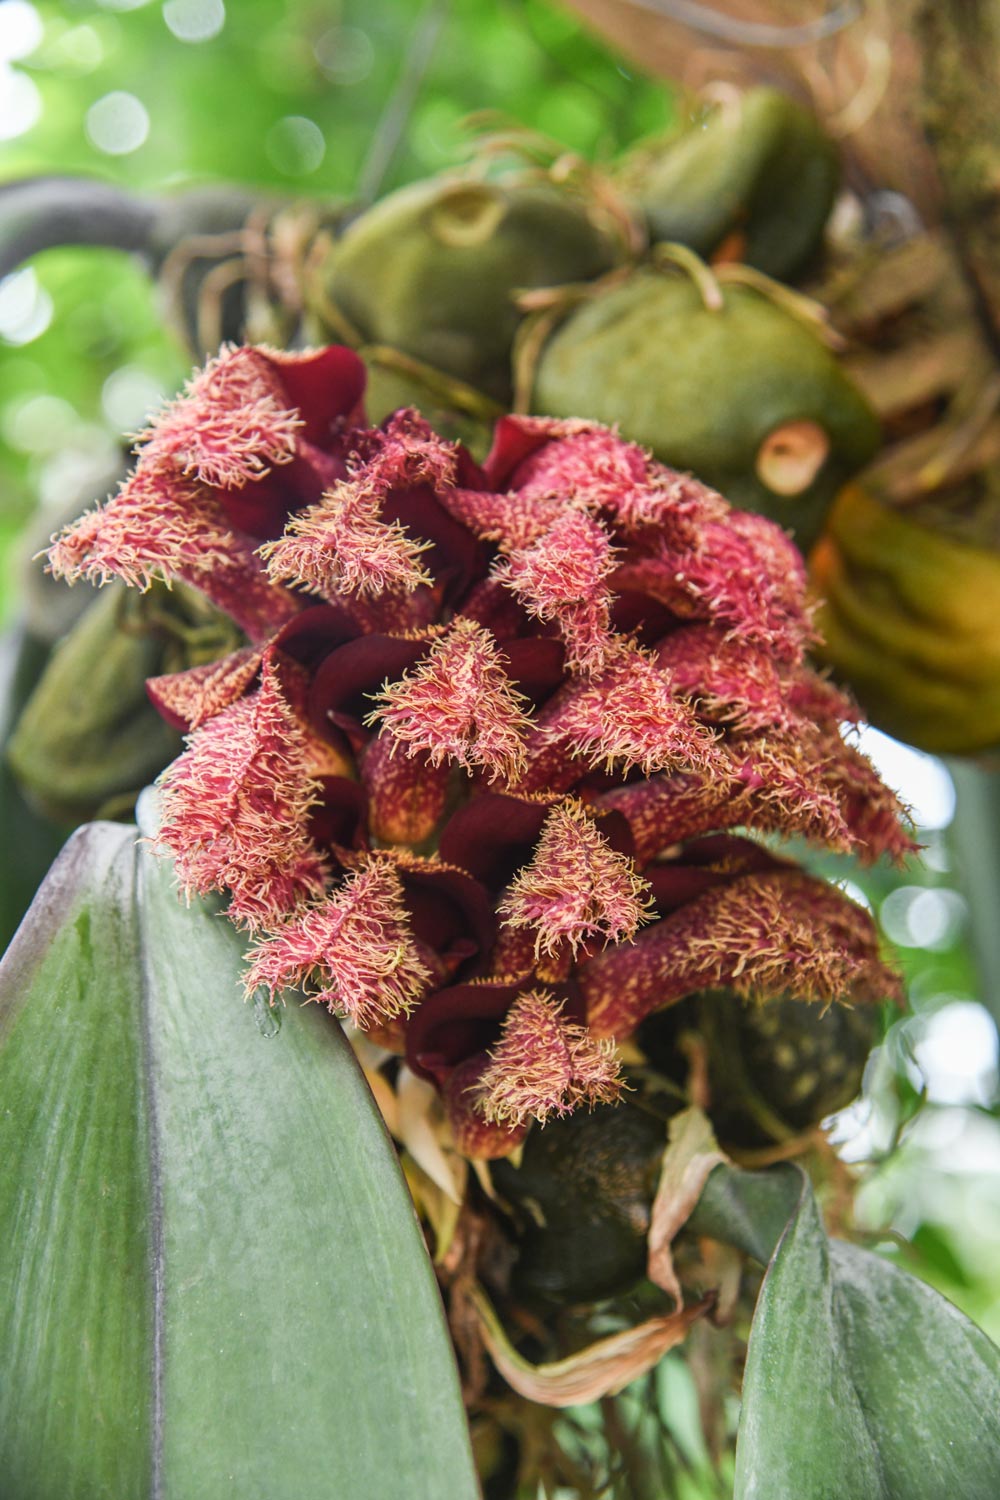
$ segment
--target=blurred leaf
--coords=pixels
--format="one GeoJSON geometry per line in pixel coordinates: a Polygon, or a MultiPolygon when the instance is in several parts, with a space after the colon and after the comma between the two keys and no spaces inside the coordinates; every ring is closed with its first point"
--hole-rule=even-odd
{"type": "Polygon", "coordinates": [[[20,628],[0,637],[0,827],[3,831],[3,846],[0,852],[0,954],[6,949],[37,889],[68,834],[68,829],[48,820],[26,803],[6,758],[6,746],[10,731],[47,658],[49,648],[20,628]]]}
{"type": "Polygon", "coordinates": [[[452,1354],[434,1278],[390,1141],[340,1028],[315,1007],[262,1030],[239,998],[240,937],[206,908],[178,902],[169,866],[135,845],[136,829],[98,823],[78,831],[56,865],[0,970],[0,1210],[4,1247],[0,1273],[0,1344],[5,1375],[0,1397],[0,1464],[5,1494],[35,1500],[281,1496],[471,1500],[478,1493],[452,1354]]]}
{"type": "Polygon", "coordinates": [[[737,1449],[736,1500],[824,1500],[847,1495],[853,1500],[939,1500],[952,1494],[966,1500],[994,1500],[1000,1492],[1000,1350],[946,1300],[877,1255],[826,1237],[806,1174],[796,1167],[784,1166],[759,1174],[721,1166],[711,1176],[690,1227],[738,1246],[768,1266],[754,1315],[743,1385],[743,1405],[737,1449]]]}

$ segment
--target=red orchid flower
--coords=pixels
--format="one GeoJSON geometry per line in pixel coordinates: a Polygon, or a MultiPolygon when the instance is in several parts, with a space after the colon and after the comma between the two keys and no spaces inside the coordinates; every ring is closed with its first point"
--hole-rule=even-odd
{"type": "Polygon", "coordinates": [[[189,737],[187,750],[163,775],[161,840],[188,891],[228,890],[230,918],[253,932],[247,992],[298,989],[376,1035],[442,1091],[460,1149],[481,1157],[507,1154],[535,1121],[618,1095],[617,1045],[651,1012],[706,986],[726,985],[745,995],[867,1002],[898,994],[898,978],[881,964],[872,919],[842,893],[756,842],[752,834],[793,834],[870,859],[912,850],[899,803],[840,729],[857,711],[804,660],[812,635],[801,559],[784,533],[593,423],[506,416],[483,468],[408,410],[374,430],[362,425],[363,365],[348,349],[296,354],[237,348],[210,365],[143,438],[137,468],[118,495],[55,540],[50,566],[67,577],[178,578],[197,586],[241,624],[250,644],[225,660],[149,683],[153,703],[189,737]]]}

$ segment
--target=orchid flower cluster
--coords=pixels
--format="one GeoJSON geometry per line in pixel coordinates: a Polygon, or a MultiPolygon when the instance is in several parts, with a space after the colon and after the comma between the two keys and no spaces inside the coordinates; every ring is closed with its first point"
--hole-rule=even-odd
{"type": "Polygon", "coordinates": [[[868,1003],[897,993],[868,913],[752,835],[797,835],[868,860],[912,849],[897,801],[839,726],[857,717],[852,703],[805,663],[811,632],[801,557],[783,532],[592,422],[505,416],[482,466],[406,409],[373,430],[363,422],[364,365],[346,348],[291,353],[252,347],[224,350],[141,437],[136,468],[117,495],[54,539],[49,565],[66,579],[119,577],[143,589],[158,577],[193,584],[240,625],[248,644],[223,660],[149,682],[153,704],[188,736],[186,752],[163,774],[160,835],[187,893],[228,892],[228,916],[251,934],[246,993],[301,991],[365,1030],[439,1090],[459,1149],[471,1158],[508,1155],[533,1121],[616,1098],[622,1086],[617,1047],[649,1013],[703,988],[726,986],[745,996],[868,1003]]]}

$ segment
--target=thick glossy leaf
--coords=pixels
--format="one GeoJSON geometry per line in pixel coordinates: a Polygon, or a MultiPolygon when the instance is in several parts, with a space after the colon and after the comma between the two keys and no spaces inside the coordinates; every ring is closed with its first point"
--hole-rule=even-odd
{"type": "Polygon", "coordinates": [[[800,1169],[788,1166],[758,1174],[721,1166],[712,1173],[690,1227],[735,1244],[768,1265],[753,1321],[744,1380],[734,1500],[995,1500],[1000,1493],[1000,1350],[943,1297],[877,1255],[826,1237],[807,1177],[800,1169]]]}
{"type": "Polygon", "coordinates": [[[0,970],[0,1368],[0,1476],[10,1500],[214,1500],[218,1497],[377,1500],[396,1495],[460,1500],[478,1495],[451,1349],[434,1278],[395,1155],[350,1049],[325,1011],[292,1009],[269,1037],[239,999],[240,941],[227,921],[177,900],[169,867],[135,846],[136,830],[98,823],[76,833],[48,879],[0,970]]]}

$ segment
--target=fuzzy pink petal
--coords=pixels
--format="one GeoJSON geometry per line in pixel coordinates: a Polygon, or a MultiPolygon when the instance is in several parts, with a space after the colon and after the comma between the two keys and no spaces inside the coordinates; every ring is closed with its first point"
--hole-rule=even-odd
{"type": "Polygon", "coordinates": [[[380,723],[382,732],[388,734],[410,754],[423,752],[434,766],[450,759],[469,769],[482,766],[492,777],[515,775],[524,759],[523,737],[529,723],[523,708],[524,700],[514,690],[504,670],[502,656],[489,632],[471,620],[458,617],[415,668],[398,682],[386,685],[378,697],[379,707],[366,722],[380,723]]]}
{"type": "Polygon", "coordinates": [[[351,1019],[361,1029],[382,1025],[412,1009],[427,988],[431,975],[422,958],[406,912],[400,876],[389,861],[373,855],[342,887],[320,904],[309,907],[251,950],[245,983],[248,996],[263,986],[273,998],[278,991],[303,985],[310,993],[310,998],[351,1019]]]}
{"type": "Polygon", "coordinates": [[[144,458],[116,495],[102,507],[84,515],[54,540],[49,552],[49,570],[71,582],[81,577],[100,584],[118,576],[131,586],[146,590],[155,579],[177,579],[196,587],[239,624],[255,640],[265,639],[298,612],[299,605],[285,590],[270,583],[248,537],[232,532],[218,498],[194,481],[184,476],[166,459],[144,458]]]}
{"type": "Polygon", "coordinates": [[[593,1038],[587,1028],[564,1017],[562,1004],[545,990],[534,990],[517,997],[503,1024],[500,1039],[490,1052],[490,1062],[479,1077],[476,1092],[478,1106],[487,1123],[517,1127],[533,1119],[543,1123],[548,1117],[565,1115],[579,1106],[617,1101],[623,1087],[615,1047],[609,1040],[593,1038]]]}
{"type": "Polygon", "coordinates": [[[194,375],[182,394],[161,413],[141,440],[147,460],[167,459],[188,477],[218,488],[238,488],[267,473],[271,465],[289,464],[295,455],[297,433],[303,424],[300,415],[289,404],[273,366],[260,350],[247,347],[226,350],[194,375]]]}
{"type": "Polygon", "coordinates": [[[728,987],[745,996],[785,996],[810,1001],[876,1001],[900,995],[899,977],[880,962],[876,929],[868,913],[831,886],[794,869],[746,875],[702,893],[641,934],[631,948],[609,950],[582,964],[577,977],[587,1004],[588,1024],[596,1036],[626,1037],[646,1015],[702,988],[728,987]]]}
{"type": "Polygon", "coordinates": [[[546,623],[553,622],[567,646],[567,666],[586,672],[599,670],[611,645],[610,628],[611,596],[606,582],[615,565],[612,541],[603,525],[581,510],[568,509],[531,546],[513,549],[498,569],[497,576],[516,594],[530,615],[546,623]]]}
{"type": "Polygon", "coordinates": [[[303,901],[321,894],[325,886],[326,866],[308,837],[309,814],[317,799],[317,785],[308,772],[309,738],[283,695],[274,661],[266,657],[259,689],[230,705],[193,732],[186,751],[161,776],[162,817],[158,843],[173,851],[178,878],[188,891],[230,890],[230,917],[252,929],[277,924],[303,901]]]}
{"type": "Polygon", "coordinates": [[[187,734],[241,697],[257,675],[263,662],[262,653],[254,647],[245,647],[219,660],[176,673],[163,675],[146,680],[146,693],[163,718],[174,727],[187,734]]]}
{"type": "Polygon", "coordinates": [[[539,725],[549,746],[564,745],[592,767],[627,771],[637,768],[647,774],[667,768],[716,767],[724,774],[713,735],[698,723],[689,704],[673,693],[668,675],[658,669],[648,654],[622,642],[599,675],[589,681],[571,684],[539,715],[539,725]]]}
{"type": "Polygon", "coordinates": [[[575,953],[585,939],[598,938],[614,943],[631,940],[641,923],[647,919],[648,889],[629,858],[613,849],[581,803],[570,801],[555,806],[548,814],[530,863],[516,875],[497,908],[509,927],[534,929],[536,959],[543,953],[552,956],[567,948],[575,953]]]}

